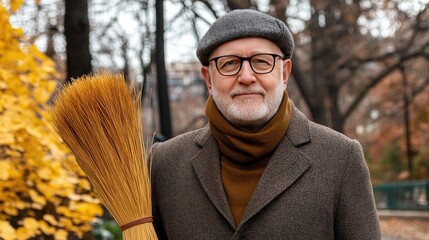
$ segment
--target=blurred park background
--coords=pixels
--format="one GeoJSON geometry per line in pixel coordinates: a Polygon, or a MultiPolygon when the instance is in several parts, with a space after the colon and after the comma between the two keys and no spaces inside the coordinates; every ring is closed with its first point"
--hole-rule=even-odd
{"type": "Polygon", "coordinates": [[[429,0],[166,0],[162,1],[130,0],[0,0],[0,239],[119,239],[119,231],[91,191],[90,184],[74,162],[74,157],[54,134],[46,110],[54,99],[57,88],[77,77],[106,69],[124,74],[128,83],[141,91],[144,109],[145,135],[152,136],[156,131],[158,140],[171,138],[179,134],[205,125],[204,106],[208,94],[199,72],[200,66],[195,56],[197,42],[215,19],[235,8],[255,8],[285,21],[293,33],[296,43],[292,75],[288,85],[288,91],[296,106],[314,121],[332,128],[360,141],[364,149],[372,179],[378,210],[419,213],[411,219],[393,215],[381,218],[384,239],[429,239],[429,204],[429,0]]]}

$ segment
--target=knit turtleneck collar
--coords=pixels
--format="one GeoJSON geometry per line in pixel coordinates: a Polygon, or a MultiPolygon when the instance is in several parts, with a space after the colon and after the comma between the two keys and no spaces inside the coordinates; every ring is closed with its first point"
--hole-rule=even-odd
{"type": "Polygon", "coordinates": [[[211,131],[218,143],[221,156],[235,163],[247,164],[256,163],[270,156],[284,135],[288,127],[292,110],[292,105],[289,99],[286,90],[283,99],[276,114],[273,117],[265,126],[256,132],[245,132],[238,129],[231,124],[222,114],[217,107],[211,95],[207,100],[205,112],[208,118],[211,131]]]}

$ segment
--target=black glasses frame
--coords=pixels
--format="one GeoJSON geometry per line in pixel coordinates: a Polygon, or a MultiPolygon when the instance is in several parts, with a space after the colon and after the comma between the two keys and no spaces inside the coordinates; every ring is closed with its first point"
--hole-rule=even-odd
{"type": "Polygon", "coordinates": [[[275,58],[278,57],[283,60],[286,59],[281,56],[277,54],[265,53],[258,53],[260,54],[256,54],[249,57],[242,57],[234,55],[225,55],[216,57],[209,60],[209,62],[214,61],[216,66],[217,71],[222,75],[225,76],[233,76],[239,73],[240,72],[244,61],[248,61],[251,68],[254,73],[261,74],[267,74],[272,72],[275,66],[276,60],[275,58]],[[222,58],[223,57],[235,57],[239,59],[240,61],[240,66],[236,72],[232,74],[224,74],[219,70],[218,63],[218,59],[222,58]],[[269,55],[273,57],[273,65],[270,71],[266,72],[257,72],[253,67],[251,60],[254,57],[259,56],[262,55],[269,55]]]}

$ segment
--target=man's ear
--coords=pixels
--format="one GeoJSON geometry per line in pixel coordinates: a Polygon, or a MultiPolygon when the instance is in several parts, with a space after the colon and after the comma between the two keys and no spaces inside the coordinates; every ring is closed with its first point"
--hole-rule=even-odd
{"type": "Polygon", "coordinates": [[[291,73],[292,67],[292,63],[291,59],[286,59],[284,60],[283,61],[283,76],[284,89],[288,88],[287,87],[287,83],[291,73]]]}
{"type": "Polygon", "coordinates": [[[212,87],[211,78],[209,70],[209,67],[207,66],[202,66],[200,71],[203,78],[205,82],[209,93],[211,94],[212,87]]]}

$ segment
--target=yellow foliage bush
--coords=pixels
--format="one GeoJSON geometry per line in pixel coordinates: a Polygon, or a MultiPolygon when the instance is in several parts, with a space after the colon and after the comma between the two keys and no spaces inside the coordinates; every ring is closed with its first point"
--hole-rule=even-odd
{"type": "Polygon", "coordinates": [[[82,238],[84,234],[90,231],[90,222],[97,216],[102,215],[102,209],[97,199],[90,194],[90,185],[75,163],[74,157],[64,145],[53,135],[53,131],[50,127],[50,120],[44,106],[55,90],[58,76],[56,72],[54,62],[43,54],[33,45],[29,43],[21,29],[12,27],[9,21],[10,14],[16,11],[22,4],[23,0],[10,0],[9,9],[1,1],[0,8],[0,183],[0,239],[8,240],[19,239],[55,239],[82,238]]]}

